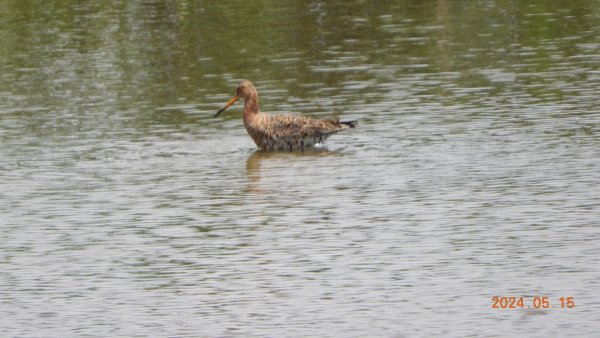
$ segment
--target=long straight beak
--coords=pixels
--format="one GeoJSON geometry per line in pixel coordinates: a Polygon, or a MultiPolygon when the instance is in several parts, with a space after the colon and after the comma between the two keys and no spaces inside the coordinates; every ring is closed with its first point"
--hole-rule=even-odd
{"type": "Polygon", "coordinates": [[[232,105],[237,101],[239,100],[239,97],[236,95],[231,98],[224,107],[219,110],[214,116],[215,117],[217,117],[220,113],[224,111],[232,105]]]}

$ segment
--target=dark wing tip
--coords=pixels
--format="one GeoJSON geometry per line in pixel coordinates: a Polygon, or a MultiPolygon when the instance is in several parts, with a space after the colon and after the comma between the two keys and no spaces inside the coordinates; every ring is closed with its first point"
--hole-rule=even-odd
{"type": "Polygon", "coordinates": [[[355,128],[358,123],[357,119],[352,121],[340,121],[339,123],[343,125],[345,125],[351,128],[355,128]]]}

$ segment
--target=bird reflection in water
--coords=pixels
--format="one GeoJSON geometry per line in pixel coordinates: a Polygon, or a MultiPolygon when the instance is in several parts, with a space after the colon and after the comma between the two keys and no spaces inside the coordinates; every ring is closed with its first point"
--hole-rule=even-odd
{"type": "Polygon", "coordinates": [[[315,158],[326,156],[339,156],[343,153],[339,151],[332,151],[324,147],[318,147],[307,151],[297,152],[277,152],[261,150],[257,150],[250,154],[247,160],[246,167],[246,171],[248,179],[248,185],[244,192],[256,194],[263,194],[267,192],[261,183],[262,176],[267,176],[271,173],[289,168],[289,161],[304,160],[308,158],[315,158]],[[266,164],[267,168],[263,168],[266,164]]]}

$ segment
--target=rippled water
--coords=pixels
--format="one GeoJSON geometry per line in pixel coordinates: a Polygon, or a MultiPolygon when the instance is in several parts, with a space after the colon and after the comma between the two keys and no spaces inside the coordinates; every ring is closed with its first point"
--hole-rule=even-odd
{"type": "Polygon", "coordinates": [[[488,336],[594,336],[599,328],[600,186],[600,1],[448,1],[375,3],[300,1],[213,2],[151,1],[29,4],[17,0],[0,4],[0,328],[5,336],[25,337],[110,336],[335,336],[339,337],[488,336]],[[291,111],[315,117],[335,116],[359,120],[359,127],[330,138],[321,149],[301,153],[258,152],[242,126],[239,103],[215,120],[211,116],[228,100],[242,77],[255,81],[264,111],[291,111]],[[550,309],[493,309],[492,296],[523,297],[531,308],[533,297],[549,297],[550,309]],[[573,297],[575,308],[560,308],[560,297],[573,297]]]}

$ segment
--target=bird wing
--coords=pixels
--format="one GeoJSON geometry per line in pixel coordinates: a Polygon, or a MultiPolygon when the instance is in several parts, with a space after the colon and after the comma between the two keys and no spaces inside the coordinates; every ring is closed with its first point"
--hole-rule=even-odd
{"type": "Polygon", "coordinates": [[[337,120],[329,119],[318,120],[302,116],[288,115],[270,115],[271,123],[269,124],[272,128],[272,132],[277,136],[293,136],[305,138],[308,137],[317,137],[326,136],[342,129],[342,127],[337,120]],[[284,133],[280,133],[277,131],[285,131],[284,133]]]}

